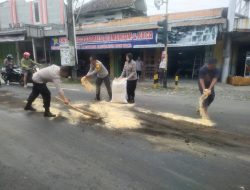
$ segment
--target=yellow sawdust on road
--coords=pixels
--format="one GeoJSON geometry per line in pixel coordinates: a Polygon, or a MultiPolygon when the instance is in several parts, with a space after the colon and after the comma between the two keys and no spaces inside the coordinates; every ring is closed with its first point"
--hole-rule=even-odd
{"type": "MultiPolygon", "coordinates": [[[[101,117],[104,123],[106,128],[113,129],[134,129],[141,128],[142,121],[136,117],[135,112],[130,111],[131,105],[127,104],[122,104],[112,103],[103,101],[101,102],[96,102],[91,104],[77,103],[72,104],[80,109],[88,106],[90,111],[94,112],[101,117]]],[[[65,109],[64,105],[60,103],[54,103],[53,101],[51,108],[51,112],[57,115],[62,117],[67,118],[70,124],[74,124],[78,123],[83,119],[89,119],[92,118],[79,112],[69,108],[65,109]]],[[[170,119],[174,121],[182,123],[184,122],[200,126],[212,127],[216,124],[207,119],[197,119],[174,114],[170,113],[155,112],[152,114],[157,115],[170,119]]],[[[40,98],[34,102],[34,106],[40,111],[44,111],[43,106],[42,100],[40,98]]],[[[139,108],[135,108],[140,112],[148,114],[149,115],[153,113],[149,110],[139,108]]]]}
{"type": "MultiPolygon", "coordinates": [[[[67,119],[69,123],[74,125],[75,124],[79,123],[82,119],[90,119],[90,117],[83,114],[79,112],[72,109],[63,109],[63,106],[66,106],[60,103],[57,103],[53,102],[51,106],[50,110],[52,113],[57,115],[57,117],[60,116],[67,119]]],[[[38,99],[33,103],[35,108],[39,111],[44,112],[43,103],[41,99],[38,99]]],[[[51,118],[52,120],[57,118],[51,118]]]]}
{"type": "Polygon", "coordinates": [[[98,113],[103,119],[106,125],[104,125],[108,128],[113,129],[131,129],[140,128],[140,120],[136,118],[135,113],[129,110],[130,105],[124,104],[120,104],[105,102],[104,101],[102,102],[94,103],[90,105],[90,109],[93,111],[98,113]]]}
{"type": "MultiPolygon", "coordinates": [[[[140,120],[138,120],[133,112],[129,110],[130,106],[131,105],[122,104],[118,104],[106,102],[102,101],[104,102],[100,102],[89,104],[91,105],[80,103],[74,103],[73,105],[81,109],[82,108],[90,105],[89,110],[90,110],[97,113],[102,119],[105,124],[104,126],[107,128],[112,129],[132,129],[139,128],[140,126],[140,120]]],[[[91,118],[87,116],[72,109],[67,109],[69,110],[62,109],[64,105],[60,103],[55,103],[53,102],[51,106],[51,112],[57,115],[57,116],[61,116],[65,118],[69,121],[70,124],[77,124],[82,119],[89,119],[91,118]]],[[[40,111],[44,111],[43,106],[42,100],[41,99],[37,99],[34,103],[34,107],[40,111]]]]}

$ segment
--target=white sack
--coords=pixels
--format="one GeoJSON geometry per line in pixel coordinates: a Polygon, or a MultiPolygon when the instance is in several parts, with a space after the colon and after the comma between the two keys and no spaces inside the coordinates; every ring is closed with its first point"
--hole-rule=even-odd
{"type": "Polygon", "coordinates": [[[112,85],[112,98],[111,102],[118,103],[128,103],[127,100],[127,93],[126,89],[127,85],[127,80],[125,79],[114,79],[112,85]]]}

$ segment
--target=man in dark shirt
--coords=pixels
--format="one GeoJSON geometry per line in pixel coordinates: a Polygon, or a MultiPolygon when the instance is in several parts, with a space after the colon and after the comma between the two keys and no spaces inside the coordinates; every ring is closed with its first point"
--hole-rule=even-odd
{"type": "Polygon", "coordinates": [[[13,61],[13,57],[10,53],[9,55],[7,55],[5,60],[4,61],[4,65],[6,69],[7,79],[7,84],[8,86],[11,78],[11,73],[14,65],[13,61]]]}
{"type": "Polygon", "coordinates": [[[206,113],[207,115],[207,110],[209,106],[213,101],[215,97],[215,94],[214,87],[218,80],[220,74],[218,69],[216,68],[217,60],[214,58],[209,58],[204,66],[200,69],[199,74],[199,89],[201,93],[202,94],[206,94],[208,95],[207,99],[204,100],[203,105],[206,113]]]}

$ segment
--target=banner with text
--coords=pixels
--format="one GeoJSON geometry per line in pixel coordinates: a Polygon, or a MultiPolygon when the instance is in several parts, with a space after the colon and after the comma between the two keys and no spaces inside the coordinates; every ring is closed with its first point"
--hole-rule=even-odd
{"type": "MultiPolygon", "coordinates": [[[[76,42],[77,46],[77,49],[83,50],[100,49],[117,49],[132,48],[136,48],[136,46],[148,46],[148,47],[156,45],[156,30],[146,30],[144,31],[139,31],[127,32],[119,33],[103,34],[87,35],[81,36],[77,36],[76,42]]],[[[52,37],[51,40],[51,50],[60,50],[60,46],[68,43],[68,41],[66,37],[52,37]]]]}

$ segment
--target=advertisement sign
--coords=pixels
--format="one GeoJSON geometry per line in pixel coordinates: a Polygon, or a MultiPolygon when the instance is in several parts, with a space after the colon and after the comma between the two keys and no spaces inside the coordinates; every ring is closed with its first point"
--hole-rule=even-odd
{"type": "Polygon", "coordinates": [[[74,54],[74,47],[72,46],[67,45],[69,44],[63,44],[65,45],[62,45],[58,48],[60,49],[61,65],[64,66],[74,66],[75,64],[75,60],[70,59],[74,56],[70,56],[73,54],[74,54]]]}
{"type": "MultiPolygon", "coordinates": [[[[155,45],[156,43],[156,31],[154,30],[147,30],[143,31],[136,31],[119,33],[103,34],[87,35],[81,36],[77,36],[76,41],[77,45],[77,49],[83,50],[98,49],[115,49],[136,48],[136,46],[145,45],[143,46],[150,45],[155,45]]],[[[52,37],[51,40],[51,50],[59,50],[61,46],[68,43],[68,41],[66,37],[52,37]]]]}
{"type": "MultiPolygon", "coordinates": [[[[81,36],[77,36],[76,41],[78,51],[79,50],[84,50],[107,49],[119,49],[142,48],[161,48],[165,46],[162,44],[157,44],[156,40],[157,38],[157,30],[144,30],[140,31],[135,31],[118,33],[85,35],[81,36]]],[[[195,46],[212,45],[216,44],[218,32],[218,25],[204,25],[202,26],[185,26],[173,27],[168,33],[168,47],[176,47],[195,46]]],[[[51,37],[51,50],[60,50],[60,46],[68,43],[67,37],[51,37]]]]}
{"type": "Polygon", "coordinates": [[[217,37],[218,33],[218,26],[216,25],[211,25],[205,26],[188,26],[176,27],[172,28],[170,32],[168,34],[168,46],[171,47],[178,47],[193,46],[212,45],[216,44],[217,37]]]}

